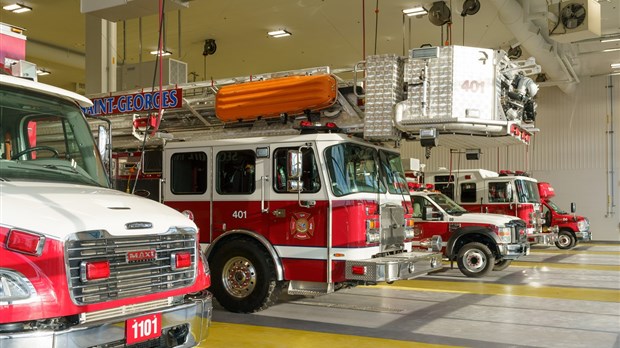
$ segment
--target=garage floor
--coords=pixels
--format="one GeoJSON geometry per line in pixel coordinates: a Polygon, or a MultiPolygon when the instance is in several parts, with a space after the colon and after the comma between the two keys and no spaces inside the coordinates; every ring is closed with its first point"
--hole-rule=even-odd
{"type": "Polygon", "coordinates": [[[457,268],[451,269],[448,263],[439,273],[414,280],[354,288],[315,298],[299,297],[287,297],[271,308],[255,314],[235,314],[216,307],[207,347],[213,348],[260,347],[351,347],[355,348],[378,347],[590,347],[620,347],[620,244],[584,243],[567,252],[553,247],[533,247],[532,253],[516,262],[503,271],[495,272],[489,277],[478,279],[465,278],[457,268]]]}

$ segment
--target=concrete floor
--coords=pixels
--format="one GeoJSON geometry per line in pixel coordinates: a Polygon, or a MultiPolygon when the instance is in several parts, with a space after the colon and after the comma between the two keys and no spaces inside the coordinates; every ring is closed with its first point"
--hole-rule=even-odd
{"type": "Polygon", "coordinates": [[[597,243],[581,243],[573,250],[563,251],[553,247],[534,247],[530,255],[522,258],[503,271],[492,273],[489,277],[478,279],[466,278],[456,267],[452,269],[446,264],[443,271],[414,280],[352,288],[316,298],[300,297],[286,297],[275,306],[256,314],[235,314],[216,307],[207,347],[213,348],[312,347],[397,347],[587,347],[591,348],[620,347],[620,244],[597,243]]]}

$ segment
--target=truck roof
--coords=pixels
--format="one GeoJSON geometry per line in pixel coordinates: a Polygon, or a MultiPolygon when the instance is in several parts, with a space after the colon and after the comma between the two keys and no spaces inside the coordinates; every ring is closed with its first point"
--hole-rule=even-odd
{"type": "Polygon", "coordinates": [[[7,75],[0,74],[0,85],[8,85],[37,91],[43,93],[71,100],[77,103],[82,107],[87,107],[92,106],[92,102],[87,98],[79,94],[46,84],[33,81],[28,79],[7,75]]]}
{"type": "Polygon", "coordinates": [[[270,136],[242,137],[238,134],[234,137],[222,138],[194,138],[190,141],[177,142],[171,141],[166,143],[166,148],[172,149],[177,148],[181,148],[207,146],[221,146],[247,144],[255,144],[256,146],[267,145],[276,143],[291,142],[318,141],[338,141],[347,140],[371,146],[376,146],[367,142],[360,138],[341,133],[315,133],[311,134],[294,134],[270,136]]]}

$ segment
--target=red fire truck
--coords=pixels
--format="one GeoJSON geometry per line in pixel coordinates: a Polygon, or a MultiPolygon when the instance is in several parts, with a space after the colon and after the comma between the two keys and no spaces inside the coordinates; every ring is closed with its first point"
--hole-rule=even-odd
{"type": "MultiPolygon", "coordinates": [[[[158,203],[111,189],[89,126],[80,107],[92,106],[91,101],[83,96],[24,78],[7,75],[6,70],[17,70],[0,63],[0,133],[3,137],[0,152],[0,347],[111,347],[135,345],[166,347],[189,347],[202,343],[207,337],[211,316],[210,274],[205,260],[198,248],[197,225],[177,211],[158,203]]],[[[14,36],[20,28],[9,28],[14,36]]]]}
{"type": "Polygon", "coordinates": [[[444,256],[451,261],[456,260],[460,271],[468,277],[483,277],[493,270],[499,271],[508,267],[513,260],[529,253],[529,245],[527,241],[526,226],[524,221],[508,215],[471,213],[442,193],[434,190],[421,189],[421,185],[413,184],[411,192],[411,197],[413,204],[415,224],[415,230],[420,232],[415,234],[414,241],[415,246],[419,245],[419,241],[424,239],[431,235],[439,235],[445,241],[442,250],[444,256]]]}
{"type": "MultiPolygon", "coordinates": [[[[87,113],[108,114],[115,130],[116,178],[121,190],[131,187],[140,188],[141,193],[193,216],[201,232],[201,242],[213,274],[212,292],[224,307],[234,312],[253,312],[270,306],[284,288],[290,294],[325,294],[347,286],[413,278],[441,268],[441,253],[412,250],[413,230],[412,205],[408,192],[398,148],[402,139],[419,139],[420,128],[434,124],[428,116],[445,117],[459,129],[487,142],[490,131],[505,143],[523,143],[521,123],[532,121],[534,114],[507,100],[520,93],[532,96],[528,90],[510,92],[523,77],[519,72],[522,66],[515,66],[503,55],[490,50],[456,47],[412,53],[408,58],[392,55],[371,56],[352,70],[338,71],[323,67],[256,75],[166,87],[162,92],[167,106],[154,113],[148,106],[158,100],[156,95],[141,91],[128,91],[94,97],[94,105],[87,113]],[[435,98],[447,98],[428,89],[435,82],[454,85],[455,100],[469,101],[473,98],[455,98],[465,93],[481,100],[435,111],[435,98]],[[446,80],[442,74],[458,62],[460,71],[464,62],[468,72],[446,80]],[[472,84],[493,86],[489,89],[469,88],[472,84]],[[502,108],[486,106],[502,103],[502,108]]],[[[440,236],[430,237],[421,242],[422,247],[440,251],[440,236]]],[[[441,119],[441,136],[450,140],[446,119],[441,119]]]]}
{"type": "Polygon", "coordinates": [[[571,212],[569,213],[559,208],[551,199],[555,194],[554,188],[548,182],[539,182],[538,187],[543,207],[543,214],[545,221],[544,225],[548,228],[556,225],[559,230],[558,239],[555,244],[559,249],[570,249],[574,247],[578,241],[590,241],[592,237],[588,218],[581,216],[575,214],[576,208],[575,204],[571,202],[571,212]]]}
{"type": "Polygon", "coordinates": [[[537,180],[521,173],[514,173],[506,171],[497,172],[481,169],[467,169],[450,172],[446,171],[432,172],[425,173],[424,178],[425,182],[433,184],[435,188],[446,195],[471,212],[501,214],[510,215],[518,217],[527,223],[528,240],[532,244],[553,245],[557,239],[557,229],[543,229],[543,221],[540,196],[538,191],[537,180]]]}

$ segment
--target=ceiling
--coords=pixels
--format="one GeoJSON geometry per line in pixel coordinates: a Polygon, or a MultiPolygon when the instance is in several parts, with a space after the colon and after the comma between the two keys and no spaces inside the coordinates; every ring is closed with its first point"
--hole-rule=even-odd
{"type": "MultiPolygon", "coordinates": [[[[435,26],[425,17],[403,17],[402,10],[422,3],[429,9],[434,1],[396,0],[236,0],[218,1],[196,0],[174,0],[186,3],[187,8],[166,12],[165,48],[173,52],[172,58],[188,63],[189,82],[327,65],[336,68],[350,67],[370,54],[394,53],[400,55],[408,49],[426,44],[441,45],[442,41],[458,45],[507,49],[521,43],[512,23],[499,10],[506,3],[521,5],[530,33],[540,33],[548,44],[534,49],[523,43],[525,59],[532,51],[545,71],[554,69],[551,65],[564,63],[563,71],[574,70],[576,76],[608,74],[612,71],[610,64],[620,62],[620,51],[600,52],[604,49],[620,48],[620,41],[601,43],[598,38],[576,42],[559,43],[548,38],[547,15],[548,4],[558,2],[547,0],[482,0],[479,12],[471,16],[461,17],[463,0],[445,1],[452,10],[451,42],[445,26],[435,26]],[[205,39],[215,39],[218,49],[213,55],[203,56],[205,39]],[[266,32],[286,28],[293,36],[277,39],[269,38],[266,32]],[[558,62],[542,56],[551,52],[558,62]]],[[[86,15],[80,13],[80,0],[22,0],[34,10],[20,15],[0,10],[0,22],[25,28],[28,39],[27,59],[53,74],[39,77],[40,81],[68,89],[82,91],[85,80],[84,60],[86,15]]],[[[117,22],[117,64],[128,64],[155,60],[148,52],[157,49],[158,17],[154,14],[117,22]]],[[[601,5],[602,37],[620,37],[620,0],[589,0],[601,5]]],[[[552,78],[546,83],[553,85],[565,84],[568,78],[552,78]]],[[[2,6],[14,1],[0,0],[2,6]]]]}

